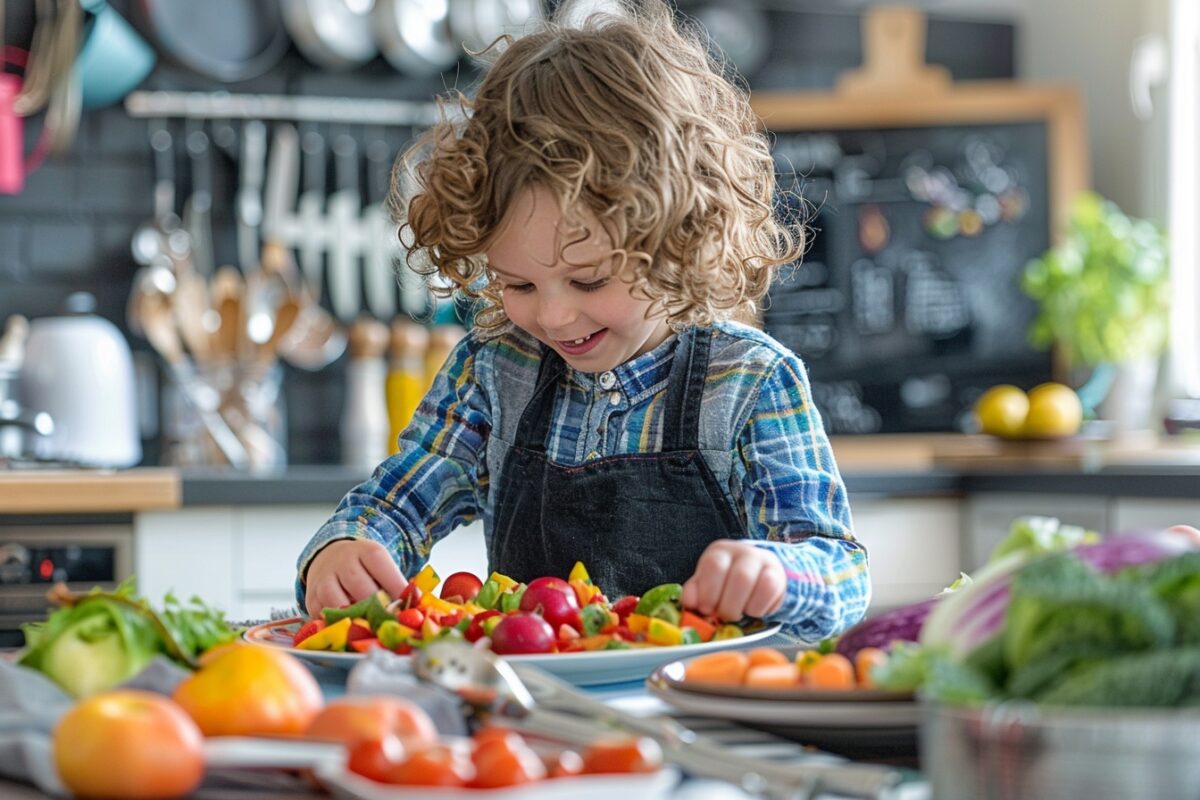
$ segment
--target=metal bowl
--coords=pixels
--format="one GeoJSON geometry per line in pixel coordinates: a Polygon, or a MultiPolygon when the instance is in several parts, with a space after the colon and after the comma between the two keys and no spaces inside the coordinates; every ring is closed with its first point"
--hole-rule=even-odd
{"type": "Polygon", "coordinates": [[[927,702],[922,704],[921,764],[931,784],[933,800],[1015,800],[1019,798],[1085,798],[1092,800],[1126,800],[1134,797],[1164,799],[1200,798],[1200,709],[1148,709],[1042,708],[1027,702],[1006,702],[977,707],[956,707],[927,702]]]}

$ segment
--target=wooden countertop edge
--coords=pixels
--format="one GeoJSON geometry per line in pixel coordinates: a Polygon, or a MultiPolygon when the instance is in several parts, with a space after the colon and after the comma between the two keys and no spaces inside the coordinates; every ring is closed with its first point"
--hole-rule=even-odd
{"type": "Polygon", "coordinates": [[[129,470],[43,470],[0,472],[0,513],[11,514],[31,513],[50,514],[133,512],[176,509],[182,507],[182,479],[178,470],[169,468],[138,468],[129,470]]]}

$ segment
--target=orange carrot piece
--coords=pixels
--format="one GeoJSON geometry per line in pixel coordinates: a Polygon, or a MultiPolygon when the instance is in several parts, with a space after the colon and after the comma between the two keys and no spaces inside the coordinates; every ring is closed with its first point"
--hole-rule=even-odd
{"type": "Polygon", "coordinates": [[[681,616],[679,627],[684,628],[690,627],[696,630],[702,642],[707,642],[711,640],[716,631],[716,626],[710,623],[691,611],[684,610],[681,616]]]}
{"type": "Polygon", "coordinates": [[[883,650],[873,647],[867,647],[859,650],[855,656],[855,674],[859,688],[875,688],[875,682],[872,676],[872,670],[887,663],[889,657],[883,650]]]}
{"type": "Polygon", "coordinates": [[[778,650],[768,647],[750,649],[747,654],[751,668],[766,665],[791,665],[790,659],[778,650]]]}
{"type": "Polygon", "coordinates": [[[735,685],[742,685],[749,666],[749,659],[745,653],[738,651],[722,651],[697,657],[688,663],[685,669],[685,681],[735,685]]]}
{"type": "Polygon", "coordinates": [[[855,686],[854,668],[849,659],[838,653],[831,653],[823,655],[805,674],[806,685],[813,689],[834,690],[852,690],[855,686]]]}
{"type": "Polygon", "coordinates": [[[785,663],[762,664],[750,667],[746,674],[745,683],[746,687],[769,688],[796,688],[799,683],[799,674],[794,664],[785,659],[785,663]]]}

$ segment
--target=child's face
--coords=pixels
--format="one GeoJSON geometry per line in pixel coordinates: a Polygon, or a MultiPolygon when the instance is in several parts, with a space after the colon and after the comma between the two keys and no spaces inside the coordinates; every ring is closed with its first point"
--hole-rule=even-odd
{"type": "Polygon", "coordinates": [[[557,351],[571,367],[588,373],[609,370],[656,347],[670,336],[670,329],[662,312],[650,317],[651,301],[632,295],[630,282],[613,275],[612,241],[592,214],[583,215],[590,237],[561,249],[563,244],[582,234],[568,230],[553,194],[545,188],[537,187],[521,192],[503,221],[501,230],[486,253],[490,267],[502,283],[503,306],[510,321],[557,351]]]}

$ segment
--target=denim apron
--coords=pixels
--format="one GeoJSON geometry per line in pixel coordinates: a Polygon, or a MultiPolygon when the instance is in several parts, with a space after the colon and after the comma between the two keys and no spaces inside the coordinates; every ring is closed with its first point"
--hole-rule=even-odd
{"type": "Polygon", "coordinates": [[[596,584],[613,600],[625,594],[640,594],[658,584],[684,581],[691,576],[705,547],[718,538],[745,538],[745,524],[722,490],[699,450],[699,420],[712,336],[690,329],[679,336],[666,389],[662,452],[626,454],[597,458],[572,467],[550,462],[546,450],[556,386],[567,366],[555,351],[546,349],[534,392],[520,419],[514,443],[504,461],[489,552],[490,567],[524,583],[541,576],[566,577],[574,563],[582,560],[596,584]]]}

